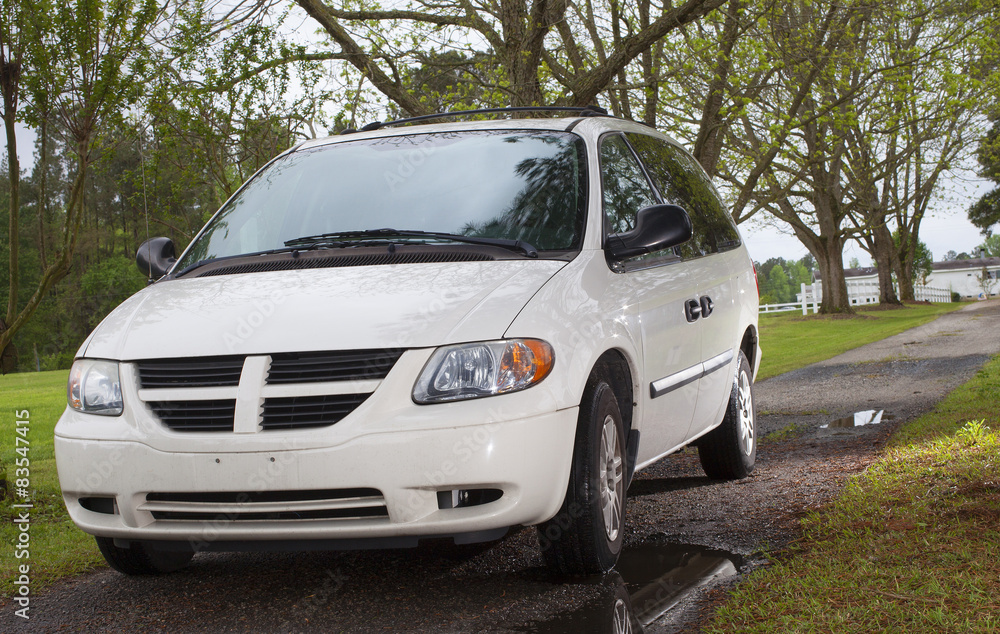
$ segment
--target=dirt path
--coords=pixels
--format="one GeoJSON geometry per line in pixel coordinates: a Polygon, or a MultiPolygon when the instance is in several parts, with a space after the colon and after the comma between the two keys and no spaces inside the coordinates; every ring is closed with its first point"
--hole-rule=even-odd
{"type": "Polygon", "coordinates": [[[761,432],[792,431],[765,438],[759,448],[757,471],[745,481],[718,484],[704,477],[692,450],[676,455],[641,473],[629,491],[627,548],[617,572],[602,579],[568,581],[551,579],[542,568],[533,529],[518,529],[499,542],[472,548],[436,545],[405,551],[279,554],[201,554],[187,570],[165,577],[129,578],[107,570],[68,580],[33,598],[30,622],[15,618],[10,604],[0,610],[0,631],[278,631],[418,631],[449,632],[494,631],[549,632],[612,631],[615,620],[630,610],[634,631],[665,632],[694,630],[726,588],[763,561],[757,553],[767,546],[780,546],[796,536],[798,519],[805,511],[828,502],[850,476],[868,465],[897,424],[917,416],[974,374],[990,357],[1000,352],[1000,301],[978,303],[892,338],[760,383],[756,389],[761,432]],[[861,410],[883,410],[882,423],[855,428],[821,428],[861,410]],[[681,592],[713,579],[691,594],[681,592]]]}

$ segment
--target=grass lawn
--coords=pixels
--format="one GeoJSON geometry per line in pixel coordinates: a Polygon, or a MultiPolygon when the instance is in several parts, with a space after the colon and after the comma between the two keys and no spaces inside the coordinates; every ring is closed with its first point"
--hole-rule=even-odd
{"type": "Polygon", "coordinates": [[[896,334],[931,321],[941,315],[959,308],[964,304],[956,303],[910,305],[896,310],[862,309],[854,316],[803,315],[793,312],[761,315],[759,323],[762,356],[757,381],[780,374],[838,355],[849,350],[896,334]]]}
{"type": "Polygon", "coordinates": [[[774,557],[779,563],[751,575],[717,613],[707,632],[928,632],[1000,632],[1000,411],[1000,356],[992,361],[969,383],[954,391],[932,412],[905,426],[894,436],[887,452],[863,474],[855,477],[832,505],[803,519],[804,536],[791,549],[774,557]]]}
{"type": "Polygon", "coordinates": [[[28,563],[31,595],[58,578],[93,568],[104,563],[91,536],[85,534],[73,525],[63,505],[56,470],[53,445],[53,429],[66,404],[67,371],[14,374],[0,377],[0,410],[4,419],[0,436],[0,456],[12,496],[4,502],[0,527],[0,533],[5,544],[0,562],[0,594],[7,598],[15,592],[16,569],[21,565],[28,563]],[[24,457],[17,452],[15,413],[25,410],[29,413],[26,437],[28,442],[26,456],[30,462],[28,477],[30,481],[27,501],[17,495],[18,468],[15,461],[24,457]],[[11,504],[20,504],[26,501],[34,506],[26,511],[30,514],[30,557],[16,558],[15,553],[20,531],[12,522],[23,509],[13,509],[11,504]]]}
{"type": "MultiPolygon", "coordinates": [[[[53,428],[66,403],[67,370],[50,372],[17,374],[0,377],[0,403],[5,420],[0,439],[0,455],[9,480],[14,481],[16,453],[13,412],[27,409],[30,413],[30,457],[31,501],[35,506],[31,511],[31,590],[33,594],[56,579],[103,565],[103,561],[92,538],[76,528],[69,519],[61,500],[53,455],[53,428]]],[[[760,377],[770,376],[815,362],[929,321],[942,313],[958,308],[958,304],[941,304],[886,311],[866,311],[856,318],[827,318],[822,316],[770,315],[761,317],[761,345],[764,350],[760,377]]],[[[14,558],[18,530],[11,521],[16,515],[10,504],[22,501],[17,497],[5,503],[0,531],[9,548],[5,548],[0,563],[0,596],[9,597],[16,589],[14,583],[16,566],[25,561],[14,558]]]]}

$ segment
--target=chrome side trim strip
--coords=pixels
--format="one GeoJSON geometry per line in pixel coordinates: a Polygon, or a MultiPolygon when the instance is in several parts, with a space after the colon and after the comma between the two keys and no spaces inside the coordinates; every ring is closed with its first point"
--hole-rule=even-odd
{"type": "Polygon", "coordinates": [[[696,381],[709,374],[727,367],[734,357],[734,350],[730,349],[703,362],[666,377],[653,381],[650,385],[650,397],[654,399],[696,381]]]}
{"type": "Polygon", "coordinates": [[[734,357],[734,349],[729,350],[712,358],[704,362],[704,372],[703,376],[724,368],[728,366],[734,357]]]}
{"type": "Polygon", "coordinates": [[[695,365],[674,374],[655,381],[650,384],[650,396],[654,399],[693,382],[699,379],[703,376],[703,364],[700,363],[695,365]]]}

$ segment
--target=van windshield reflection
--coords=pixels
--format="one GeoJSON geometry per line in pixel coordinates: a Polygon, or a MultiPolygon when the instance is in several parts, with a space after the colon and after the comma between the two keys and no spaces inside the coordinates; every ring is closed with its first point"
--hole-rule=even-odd
{"type": "Polygon", "coordinates": [[[286,243],[303,237],[371,231],[391,227],[474,239],[500,240],[529,245],[540,251],[570,251],[579,249],[586,210],[585,150],[581,139],[570,133],[541,131],[470,131],[396,136],[334,143],[283,155],[259,173],[221,209],[183,256],[177,270],[203,260],[282,249],[286,243]]]}

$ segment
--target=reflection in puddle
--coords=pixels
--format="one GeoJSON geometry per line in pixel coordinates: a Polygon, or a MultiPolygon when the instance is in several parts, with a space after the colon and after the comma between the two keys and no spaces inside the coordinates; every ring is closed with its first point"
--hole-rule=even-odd
{"type": "Polygon", "coordinates": [[[734,576],[742,564],[742,558],[731,553],[697,546],[673,544],[643,544],[628,549],[622,553],[618,565],[599,582],[602,586],[601,597],[574,611],[559,615],[551,620],[533,625],[528,631],[550,633],[641,633],[644,628],[661,617],[691,591],[715,579],[734,576]]]}
{"type": "Polygon", "coordinates": [[[884,410],[866,410],[857,412],[853,415],[835,420],[828,424],[819,426],[821,429],[852,428],[870,425],[877,425],[884,421],[888,421],[894,418],[892,415],[884,414],[884,410]]]}

